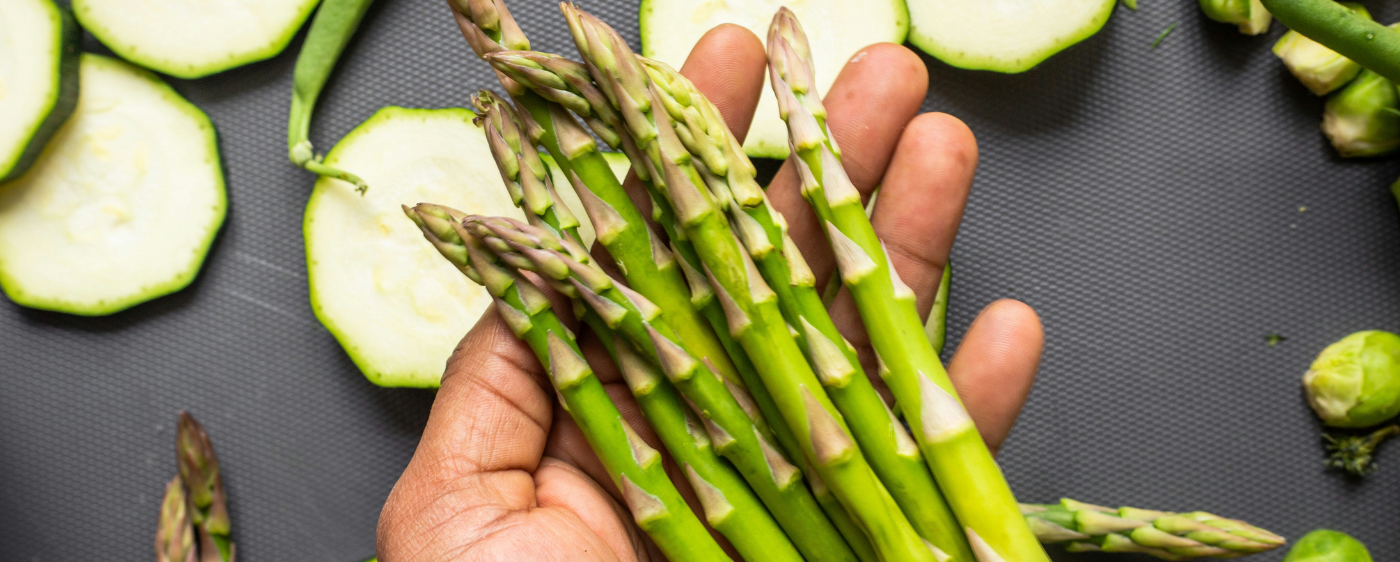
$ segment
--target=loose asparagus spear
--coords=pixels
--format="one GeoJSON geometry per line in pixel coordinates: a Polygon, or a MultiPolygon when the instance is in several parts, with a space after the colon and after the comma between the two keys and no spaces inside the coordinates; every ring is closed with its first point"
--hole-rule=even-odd
{"type": "MultiPolygon", "coordinates": [[[[521,127],[531,141],[546,148],[576,189],[592,220],[598,239],[616,261],[630,286],[658,304],[686,342],[690,352],[709,359],[727,379],[743,381],[750,363],[728,337],[721,335],[722,314],[717,305],[692,300],[683,274],[665,259],[669,251],[657,240],[603,158],[597,146],[557,100],[569,101],[569,97],[561,95],[540,96],[497,68],[498,79],[517,104],[521,127]]],[[[465,37],[478,56],[490,61],[490,55],[509,49],[526,50],[530,45],[501,0],[461,0],[453,3],[469,25],[462,26],[465,37]]],[[[622,147],[633,163],[633,172],[645,182],[651,178],[629,137],[614,130],[620,124],[616,112],[605,111],[606,103],[596,103],[594,111],[583,115],[590,128],[613,147],[622,147]]],[[[582,92],[602,100],[600,92],[582,92]]],[[[779,439],[788,438],[783,427],[779,439]]]]}
{"type": "MultiPolygon", "coordinates": [[[[745,558],[751,560],[802,560],[802,556],[737,472],[717,456],[708,437],[701,432],[672,384],[625,346],[620,349],[613,345],[614,332],[603,316],[593,313],[583,315],[585,321],[603,341],[613,359],[622,369],[629,386],[642,411],[676,461],[683,466],[706,511],[710,525],[725,535],[745,558]]],[[[571,243],[560,247],[577,249],[567,257],[579,262],[579,268],[592,265],[591,256],[583,251],[575,230],[578,223],[558,201],[549,176],[531,143],[521,143],[515,116],[487,91],[473,100],[475,106],[482,111],[481,124],[485,126],[494,157],[512,195],[521,194],[516,200],[536,227],[571,243]]],[[[436,208],[438,220],[450,220],[453,214],[436,208]]],[[[420,204],[417,222],[423,222],[423,210],[435,210],[420,204]]],[[[743,413],[735,402],[731,411],[743,413]]],[[[814,509],[809,512],[820,518],[820,513],[814,509]]],[[[814,529],[794,528],[794,532],[814,529]]]]}
{"type": "Polygon", "coordinates": [[[793,428],[805,457],[868,536],[883,561],[934,560],[933,554],[917,534],[874,473],[805,358],[778,309],[776,296],[730,229],[714,194],[703,180],[672,126],[668,112],[655,110],[661,102],[653,94],[642,65],[622,39],[607,24],[569,4],[562,5],[576,44],[595,80],[621,115],[641,152],[647,155],[654,183],[673,206],[684,233],[699,254],[711,286],[724,307],[731,334],[744,346],[788,425],[793,428]]]}
{"type": "Polygon", "coordinates": [[[236,551],[230,536],[231,526],[219,463],[205,429],[188,412],[180,411],[178,420],[176,440],[177,459],[180,477],[188,488],[189,509],[190,517],[199,538],[200,562],[234,562],[236,551]]]}
{"type": "MultiPolygon", "coordinates": [[[[801,472],[781,455],[770,442],[767,428],[744,390],[727,383],[705,364],[680,347],[677,335],[653,303],[613,282],[602,270],[568,250],[568,246],[544,229],[533,229],[507,218],[467,217],[467,231],[483,241],[506,262],[537,273],[550,280],[565,293],[581,301],[644,358],[660,368],[667,378],[698,410],[717,451],[732,461],[810,560],[851,560],[855,559],[801,482],[801,472]]],[[[624,349],[618,348],[617,352],[632,385],[624,349]]],[[[763,560],[780,558],[759,557],[763,560]]]]}
{"type": "Polygon", "coordinates": [[[1124,507],[1115,509],[1063,499],[1057,504],[1022,504],[1021,510],[1037,537],[1046,544],[1066,543],[1069,551],[1141,552],[1169,560],[1180,560],[1203,557],[1228,558],[1271,550],[1287,542],[1283,537],[1240,521],[1222,518],[1205,512],[1175,513],[1124,507]]]}
{"type": "Polygon", "coordinates": [[[754,168],[712,103],[686,79],[663,63],[643,59],[657,94],[710,190],[731,193],[731,201],[726,210],[731,224],[770,287],[775,291],[784,319],[798,330],[797,340],[837,409],[848,422],[857,443],[918,534],[932,544],[936,556],[956,560],[973,560],[968,544],[952,512],[940,492],[915,443],[878,394],[861,366],[857,351],[840,334],[815,286],[815,278],[788,233],[786,223],[754,181],[754,168]]]}
{"type": "Polygon", "coordinates": [[[963,528],[978,561],[1045,561],[1049,559],[1023,520],[1007,482],[964,408],[925,332],[915,302],[915,295],[898,277],[865,212],[860,195],[848,179],[839,159],[839,151],[827,128],[825,111],[815,86],[814,67],[805,35],[792,12],[783,7],[775,17],[768,36],[770,78],[793,145],[793,160],[801,173],[803,194],[823,224],[834,251],[843,282],[853,296],[883,368],[881,373],[900,405],[929,466],[963,528]]]}
{"type": "MultiPolygon", "coordinates": [[[[675,225],[674,211],[650,177],[650,162],[640,155],[630,135],[622,134],[621,139],[636,172],[652,198],[654,219],[665,229],[689,287],[689,301],[703,315],[733,364],[733,368],[768,420],[780,445],[793,457],[801,456],[795,437],[782,419],[747,355],[728,332],[725,316],[708,283],[700,272],[703,267],[691,243],[675,225]]],[[[550,54],[527,51],[502,51],[488,54],[485,58],[498,71],[546,99],[555,100],[579,115],[597,116],[616,131],[627,132],[621,118],[594,83],[588,70],[581,64],[550,54]]],[[[641,233],[641,217],[624,193],[617,193],[608,185],[590,186],[588,181],[574,182],[594,224],[616,225],[618,244],[641,233]]],[[[625,272],[642,272],[636,275],[623,275],[631,285],[658,305],[683,335],[690,332],[681,328],[690,321],[667,311],[681,309],[675,298],[683,292],[650,289],[648,263],[628,265],[648,257],[643,253],[609,249],[625,272]]],[[[695,345],[693,336],[682,337],[689,352],[698,356],[711,357],[705,345],[695,345]]],[[[716,361],[716,366],[727,378],[734,379],[724,361],[716,361]]],[[[676,275],[670,270],[658,273],[676,275]]]]}
{"type": "Polygon", "coordinates": [[[185,492],[183,480],[177,475],[168,483],[162,503],[157,532],[155,538],[155,562],[193,562],[197,561],[194,540],[194,529],[189,516],[189,503],[185,492]]]}
{"type": "Polygon", "coordinates": [[[579,350],[572,333],[555,317],[548,298],[523,276],[498,264],[495,255],[462,230],[461,225],[442,209],[425,207],[416,212],[404,209],[439,251],[470,278],[483,284],[495,299],[497,309],[515,334],[529,345],[548,373],[566,411],[570,413],[622,495],[638,526],[649,534],[669,560],[731,560],[689,508],[667,476],[659,453],[642,441],[624,420],[579,350]],[[446,217],[433,215],[429,211],[442,212],[446,217]]]}

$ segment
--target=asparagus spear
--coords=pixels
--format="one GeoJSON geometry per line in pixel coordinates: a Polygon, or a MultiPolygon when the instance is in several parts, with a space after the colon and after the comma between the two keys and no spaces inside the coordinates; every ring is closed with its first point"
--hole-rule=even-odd
{"type": "Polygon", "coordinates": [[[168,483],[162,503],[157,532],[155,538],[155,562],[193,562],[197,561],[194,540],[194,529],[189,516],[189,503],[185,492],[183,480],[177,475],[168,483]]]}
{"type": "Polygon", "coordinates": [[[1125,507],[1114,509],[1063,498],[1058,504],[1022,504],[1021,510],[1037,537],[1046,544],[1067,543],[1067,549],[1073,552],[1093,551],[1146,553],[1166,560],[1180,560],[1203,557],[1226,558],[1272,550],[1286,542],[1283,537],[1240,521],[1227,519],[1203,512],[1175,513],[1125,507]]]}
{"type": "MultiPolygon", "coordinates": [[[[732,461],[810,560],[851,560],[855,558],[828,522],[807,489],[800,484],[801,472],[784,458],[771,443],[767,428],[746,393],[738,386],[727,383],[705,364],[683,349],[675,332],[652,303],[611,280],[600,268],[568,252],[568,246],[543,229],[534,229],[509,219],[472,216],[464,220],[468,232],[480,239],[507,263],[538,273],[564,292],[582,302],[612,330],[625,339],[634,353],[660,368],[667,378],[698,410],[717,451],[732,461]]],[[[626,345],[616,350],[630,385],[634,376],[653,382],[656,376],[645,376],[639,365],[628,366],[626,345]]],[[[778,559],[765,556],[751,559],[778,559]]]]}
{"type": "MultiPolygon", "coordinates": [[[[597,312],[581,315],[604,343],[613,359],[621,368],[632,392],[644,414],[676,461],[683,466],[705,509],[710,524],[728,538],[745,558],[752,560],[801,560],[802,556],[737,472],[719,458],[671,383],[624,345],[621,349],[611,343],[615,336],[607,320],[597,312]]],[[[578,268],[592,265],[591,257],[583,251],[575,230],[578,223],[570,214],[555,212],[565,208],[559,203],[548,174],[531,144],[519,142],[519,131],[513,115],[505,110],[504,103],[485,92],[473,99],[482,116],[494,157],[512,195],[522,193],[516,200],[532,223],[549,235],[570,241],[566,247],[561,241],[559,247],[577,249],[567,257],[578,262],[578,268]]],[[[441,220],[451,220],[453,213],[420,205],[441,220]]],[[[735,402],[731,411],[742,413],[735,402]]],[[[424,220],[420,209],[416,223],[424,220]]],[[[814,508],[808,513],[821,517],[814,508]]],[[[794,527],[794,531],[813,531],[794,527]]],[[[800,518],[794,508],[794,518],[800,518]]]]}
{"type": "Polygon", "coordinates": [[[178,420],[176,440],[177,459],[180,477],[188,488],[189,515],[199,537],[200,562],[232,562],[235,558],[235,547],[230,537],[231,526],[219,463],[205,429],[188,412],[180,411],[178,420]]]}
{"type": "MultiPolygon", "coordinates": [[[[558,100],[576,108],[580,107],[561,91],[539,89],[548,95],[542,96],[496,68],[499,81],[516,102],[522,129],[531,141],[546,148],[580,196],[595,227],[597,237],[618,264],[630,286],[656,303],[682,336],[691,352],[709,359],[726,378],[742,382],[755,377],[747,359],[722,329],[722,313],[716,304],[691,299],[686,280],[665,258],[668,249],[657,240],[602,156],[595,142],[587,135],[558,100]]],[[[500,0],[454,0],[454,6],[470,25],[462,25],[464,35],[478,56],[490,61],[490,55],[511,49],[526,50],[530,44],[500,0]]],[[[589,127],[614,148],[621,147],[633,162],[633,170],[644,183],[651,178],[629,137],[618,133],[619,117],[604,103],[595,103],[584,118],[589,127]]],[[[592,90],[579,93],[601,101],[602,93],[592,90]]],[[[786,428],[779,428],[779,440],[792,441],[786,428]]],[[[761,404],[767,397],[758,396],[761,404]]]]}
{"type": "Polygon", "coordinates": [[[573,335],[555,315],[547,297],[526,278],[497,262],[496,256],[461,229],[456,216],[443,208],[424,206],[415,211],[405,207],[405,213],[419,225],[425,237],[448,259],[469,277],[485,286],[495,299],[497,309],[515,334],[529,345],[547,371],[566,411],[570,413],[621,493],[639,528],[647,532],[669,560],[730,560],[693,512],[691,511],[665,473],[660,454],[639,438],[621,415],[579,350],[573,335]]]}
{"type": "Polygon", "coordinates": [[[684,233],[698,252],[711,286],[724,307],[731,334],[744,346],[787,424],[793,428],[805,458],[871,540],[882,560],[934,560],[933,554],[916,533],[870,467],[794,339],[776,304],[777,298],[733,233],[717,204],[719,196],[706,185],[678,137],[667,112],[655,110],[661,101],[655,98],[643,67],[625,43],[607,24],[569,4],[562,6],[576,44],[595,80],[621,115],[629,131],[652,167],[652,179],[673,206],[684,233]]]}
{"type": "MultiPolygon", "coordinates": [[[[748,356],[728,332],[725,316],[708,283],[700,273],[703,267],[692,244],[676,226],[674,211],[649,176],[650,162],[641,157],[629,134],[621,134],[622,143],[632,161],[634,170],[652,198],[654,218],[666,232],[688,285],[690,302],[703,315],[733,364],[733,371],[728,370],[724,361],[716,361],[716,367],[732,381],[734,370],[769,422],[780,445],[793,457],[801,456],[794,436],[779,415],[776,406],[761,382],[748,356]]],[[[585,116],[596,115],[615,130],[626,133],[625,124],[592,80],[588,70],[581,64],[550,54],[527,51],[502,51],[488,54],[485,58],[498,71],[546,99],[557,100],[572,111],[585,116]]],[[[640,229],[631,225],[644,224],[625,193],[617,193],[605,184],[602,189],[590,188],[588,181],[575,182],[576,190],[582,184],[581,197],[594,224],[617,225],[617,239],[625,240],[640,229]],[[595,197],[583,197],[584,190],[595,197]]],[[[680,291],[649,290],[648,276],[644,273],[637,276],[625,275],[629,284],[662,307],[663,311],[683,335],[690,332],[681,328],[689,321],[667,312],[680,307],[674,300],[680,291]]],[[[627,252],[609,249],[625,272],[646,271],[647,263],[629,265],[634,261],[647,259],[642,252],[627,252]]],[[[694,336],[686,336],[683,345],[693,354],[711,358],[706,345],[694,345],[694,336]]]]}
{"type": "Polygon", "coordinates": [[[782,116],[788,124],[794,159],[803,181],[803,194],[823,224],[835,253],[843,283],[852,294],[883,366],[882,374],[901,407],[930,468],[960,522],[979,562],[1049,560],[1021,516],[1008,484],[959,399],[921,323],[913,292],[899,279],[863,208],[861,198],[842,168],[838,149],[825,124],[826,113],[815,86],[814,68],[806,37],[793,13],[783,7],[775,17],[768,36],[770,76],[782,116]]]}
{"type": "Polygon", "coordinates": [[[754,181],[754,168],[712,103],[685,78],[662,62],[643,60],[656,92],[707,185],[715,192],[728,192],[732,197],[726,210],[734,230],[776,295],[785,320],[797,329],[797,339],[837,409],[848,421],[855,440],[918,534],[933,545],[936,557],[970,561],[973,556],[952,512],[940,492],[915,443],[878,394],[863,369],[857,352],[842,336],[827,311],[821,295],[815,290],[815,278],[788,233],[786,223],[754,181]]]}

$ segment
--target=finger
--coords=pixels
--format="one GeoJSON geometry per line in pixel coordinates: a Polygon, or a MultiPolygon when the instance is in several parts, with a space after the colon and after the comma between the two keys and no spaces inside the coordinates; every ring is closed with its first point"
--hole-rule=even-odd
{"type": "Polygon", "coordinates": [[[529,349],[518,341],[492,307],[460,343],[449,362],[417,450],[391,494],[381,519],[399,522],[394,532],[381,537],[381,548],[415,550],[421,546],[410,544],[398,545],[394,541],[430,536],[437,527],[449,521],[468,529],[485,531],[515,512],[531,507],[535,499],[531,474],[539,464],[552,418],[550,399],[538,382],[540,366],[529,349]],[[451,506],[462,505],[480,506],[466,515],[451,506]]]}
{"type": "Polygon", "coordinates": [[[1007,299],[994,302],[982,311],[969,329],[948,367],[949,374],[954,385],[983,438],[995,454],[1005,440],[1017,418],[1036,375],[1044,343],[1043,329],[1038,315],[1027,304],[1007,299]]]}
{"type": "MultiPolygon", "coordinates": [[[[600,485],[598,480],[592,478],[578,467],[546,456],[535,474],[538,501],[541,506],[558,506],[573,514],[592,531],[592,537],[606,544],[607,548],[622,560],[636,560],[635,553],[641,550],[641,532],[635,525],[627,524],[633,518],[624,506],[610,496],[600,485]]],[[[519,559],[519,552],[504,557],[498,559],[519,559]]]]}
{"type": "MultiPolygon", "coordinates": [[[[842,153],[844,167],[856,187],[867,196],[882,180],[901,132],[918,111],[927,90],[927,71],[921,59],[903,45],[877,44],[865,48],[850,59],[824,98],[830,128],[842,153]]],[[[791,234],[821,285],[830,277],[834,263],[824,232],[799,192],[797,174],[790,160],[781,167],[768,191],[772,204],[789,220],[791,234]]]]}
{"type": "Polygon", "coordinates": [[[734,24],[723,24],[708,31],[692,50],[680,72],[717,107],[730,129],[742,143],[752,120],[765,82],[767,58],[763,44],[757,36],[747,29],[734,24]]]}
{"type": "MultiPolygon", "coordinates": [[[[767,61],[766,52],[760,40],[749,30],[733,24],[724,24],[711,29],[694,46],[680,72],[715,104],[731,129],[741,141],[746,134],[763,87],[767,61]]],[[[626,186],[633,201],[645,217],[651,217],[651,205],[648,195],[634,174],[629,174],[626,186]]]]}
{"type": "MultiPolygon", "coordinates": [[[[872,221],[875,232],[886,245],[891,264],[901,279],[915,292],[921,317],[926,317],[931,307],[966,204],[978,158],[976,140],[968,127],[955,117],[940,113],[929,113],[914,118],[901,135],[875,203],[872,221]]],[[[843,290],[831,307],[831,315],[846,337],[858,347],[866,347],[869,337],[862,329],[858,311],[849,293],[843,290]]]]}

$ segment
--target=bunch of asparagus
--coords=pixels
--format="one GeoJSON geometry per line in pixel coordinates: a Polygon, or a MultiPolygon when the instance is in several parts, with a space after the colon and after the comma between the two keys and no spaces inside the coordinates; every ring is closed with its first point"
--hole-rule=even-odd
{"type": "MultiPolygon", "coordinates": [[[[843,284],[855,299],[904,423],[874,389],[853,347],[838,332],[781,215],[755,180],[755,170],[712,102],[668,65],[636,56],[611,27],[569,3],[561,6],[583,62],[534,51],[500,0],[455,1],[462,30],[476,53],[491,64],[513,103],[484,90],[473,100],[506,187],[528,221],[465,215],[434,204],[403,208],[443,256],[492,294],[500,318],[536,352],[561,400],[606,468],[637,523],[672,561],[729,559],[704,526],[718,530],[746,560],[991,562],[1048,560],[1035,531],[1044,519],[1024,514],[960,400],[924,331],[911,291],[896,274],[843,167],[815,82],[810,48],[798,20],[784,8],[774,19],[768,40],[771,79],[790,138],[805,197],[825,226],[843,284]],[[620,415],[536,279],[572,300],[574,316],[597,335],[621,371],[647,420],[697,496],[705,521],[694,514],[662,467],[663,453],[646,444],[620,415]],[[561,202],[536,148],[548,150],[571,183],[622,279],[612,278],[580,243],[577,220],[561,202]],[[607,166],[589,129],[607,146],[625,152],[652,201],[652,222],[647,222],[607,166]]],[[[1148,542],[1142,547],[1163,557],[1232,556],[1275,547],[1282,539],[1254,540],[1256,528],[1240,526],[1218,528],[1243,540],[1148,542]]],[[[1089,529],[1077,529],[1073,544],[1096,544],[1089,529]]],[[[1132,542],[1140,535],[1116,530],[1109,533],[1132,542]]]]}
{"type": "Polygon", "coordinates": [[[178,473],[167,485],[161,508],[159,522],[155,540],[156,562],[235,562],[235,547],[230,537],[231,526],[219,463],[207,434],[202,425],[186,412],[181,411],[178,420],[176,442],[178,473]]]}

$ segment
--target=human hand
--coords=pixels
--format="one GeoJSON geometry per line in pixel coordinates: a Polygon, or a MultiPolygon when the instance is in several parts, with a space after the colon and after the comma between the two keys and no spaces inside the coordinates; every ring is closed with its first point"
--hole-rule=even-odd
{"type": "MultiPolygon", "coordinates": [[[[457,348],[449,363],[420,445],[383,508],[378,531],[378,551],[385,562],[447,560],[663,560],[662,556],[633,523],[608,475],[567,413],[560,408],[540,364],[491,308],[457,348]]],[[[928,313],[962,215],[977,162],[976,142],[963,122],[944,114],[916,115],[928,87],[924,62],[903,46],[879,43],[863,50],[850,60],[824,100],[851,181],[866,195],[882,185],[872,221],[902,279],[916,292],[921,313],[928,313]]],[[[1031,385],[1044,341],[1038,317],[1028,306],[1012,300],[990,304],[971,326],[947,370],[984,438],[994,451],[1007,436],[1031,385]]],[[[720,26],[702,38],[681,71],[718,106],[734,133],[743,138],[764,84],[766,57],[762,44],[751,32],[736,26],[720,26]]],[[[836,264],[816,220],[799,193],[796,172],[786,163],[768,191],[772,204],[788,218],[790,232],[820,283],[830,278],[836,264]]],[[[592,334],[581,334],[585,355],[626,419],[656,450],[665,450],[643,420],[620,375],[592,334]]],[[[832,318],[862,355],[868,373],[877,372],[854,302],[843,292],[832,305],[832,318]]],[[[668,465],[673,480],[693,506],[697,504],[684,477],[668,465]]]]}

